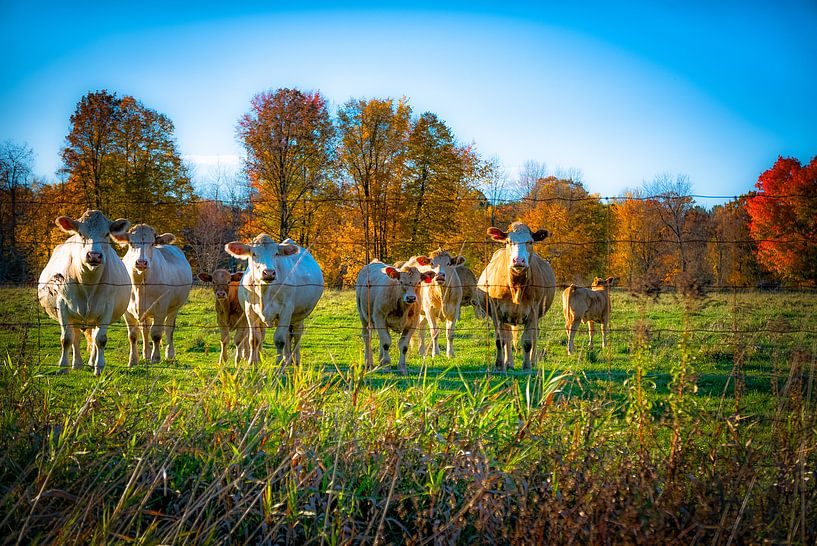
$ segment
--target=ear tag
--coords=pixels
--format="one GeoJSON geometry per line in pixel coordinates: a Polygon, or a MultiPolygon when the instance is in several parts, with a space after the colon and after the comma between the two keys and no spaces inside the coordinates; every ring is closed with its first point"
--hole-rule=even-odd
{"type": "Polygon", "coordinates": [[[432,278],[430,277],[426,277],[424,280],[424,281],[426,284],[430,284],[432,280],[432,278]]]}

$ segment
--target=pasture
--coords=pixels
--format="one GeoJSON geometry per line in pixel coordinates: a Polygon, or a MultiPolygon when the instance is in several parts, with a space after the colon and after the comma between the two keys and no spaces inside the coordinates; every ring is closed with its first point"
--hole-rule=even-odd
{"type": "Polygon", "coordinates": [[[124,321],[110,328],[104,375],[96,379],[89,369],[56,375],[60,328],[39,310],[33,288],[0,288],[1,409],[0,532],[7,542],[266,543],[508,543],[814,543],[817,538],[817,421],[813,389],[817,351],[817,294],[728,292],[690,300],[667,293],[654,300],[614,289],[610,345],[588,351],[586,326],[576,336],[576,355],[567,356],[560,297],[542,320],[538,346],[544,353],[533,373],[520,372],[520,354],[511,373],[487,372],[494,359],[493,329],[464,308],[457,330],[454,358],[422,358],[410,350],[406,377],[384,370],[365,371],[353,291],[326,292],[306,324],[301,367],[277,374],[269,333],[260,366],[217,366],[219,347],[211,290],[195,287],[176,324],[176,361],[127,368],[128,346],[124,321]]]}

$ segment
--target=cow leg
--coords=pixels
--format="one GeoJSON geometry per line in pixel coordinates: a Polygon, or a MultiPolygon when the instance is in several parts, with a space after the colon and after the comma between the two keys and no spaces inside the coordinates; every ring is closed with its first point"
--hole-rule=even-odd
{"type": "Polygon", "coordinates": [[[407,373],[406,358],[411,337],[414,330],[414,327],[408,327],[403,330],[398,341],[399,354],[398,367],[400,373],[405,374],[407,373]]]}
{"type": "Polygon", "coordinates": [[[524,331],[521,337],[521,343],[523,355],[523,362],[522,366],[523,370],[530,370],[535,363],[536,356],[535,353],[536,342],[538,335],[538,318],[535,313],[529,319],[528,324],[524,326],[524,331]]]}
{"type": "Polygon", "coordinates": [[[371,347],[371,328],[369,324],[362,320],[361,334],[363,342],[364,348],[364,364],[367,370],[373,368],[373,359],[371,347]]]}
{"type": "Polygon", "coordinates": [[[496,359],[495,364],[496,370],[505,371],[507,366],[513,367],[512,340],[510,327],[502,323],[497,322],[495,328],[496,359]]]}
{"type": "Polygon", "coordinates": [[[262,326],[254,326],[249,329],[250,359],[249,358],[251,364],[258,364],[260,361],[260,351],[263,341],[262,326]]]}
{"type": "Polygon", "coordinates": [[[439,329],[438,317],[434,311],[428,312],[427,318],[429,326],[429,330],[431,341],[431,356],[435,357],[440,355],[439,342],[438,343],[439,329]]]}
{"type": "Polygon", "coordinates": [[[454,357],[454,353],[453,342],[456,323],[458,319],[458,312],[453,317],[447,318],[446,325],[446,338],[447,342],[446,353],[447,357],[451,358],[454,357]]]}
{"type": "Polygon", "coordinates": [[[150,341],[150,325],[147,318],[146,318],[141,321],[140,326],[142,338],[142,360],[148,360],[149,356],[148,353],[148,349],[150,341]]]}
{"type": "Polygon", "coordinates": [[[302,320],[299,324],[295,324],[290,327],[292,340],[291,341],[291,345],[294,364],[299,367],[300,363],[300,358],[301,340],[304,329],[304,324],[302,320]]]}
{"type": "Polygon", "coordinates": [[[138,333],[140,329],[138,321],[130,313],[126,312],[124,316],[128,332],[129,348],[129,355],[128,366],[132,367],[138,364],[138,333]]]}
{"type": "Polygon", "coordinates": [[[288,364],[291,359],[288,349],[289,341],[289,325],[280,322],[274,333],[273,340],[276,350],[276,365],[281,367],[282,371],[286,364],[288,364]]]}
{"type": "Polygon", "coordinates": [[[249,345],[247,328],[243,326],[237,326],[234,336],[234,343],[236,347],[235,362],[237,366],[242,359],[249,359],[249,345]]]}
{"type": "Polygon", "coordinates": [[[151,349],[150,362],[155,365],[161,361],[161,344],[163,329],[164,331],[163,323],[166,317],[163,315],[154,315],[153,323],[150,327],[150,333],[151,349]]]}
{"type": "Polygon", "coordinates": [[[589,337],[588,348],[592,349],[593,345],[593,341],[595,326],[594,321],[590,320],[592,321],[588,321],[589,337]]]}
{"type": "Polygon", "coordinates": [[[577,320],[575,320],[566,323],[567,341],[567,351],[568,355],[572,355],[574,351],[574,338],[577,331],[581,323],[577,320]]]}
{"type": "Polygon", "coordinates": [[[391,359],[389,353],[392,341],[389,331],[384,318],[382,317],[374,317],[373,325],[378,334],[380,347],[379,356],[379,363],[381,366],[388,367],[391,365],[391,359]]]}
{"type": "Polygon", "coordinates": [[[177,308],[168,312],[165,319],[164,328],[165,344],[166,342],[165,351],[165,357],[167,360],[171,360],[175,359],[175,353],[174,338],[175,326],[179,308],[177,308]]]}
{"type": "Polygon", "coordinates": [[[418,330],[419,344],[419,349],[418,353],[421,357],[426,355],[425,332],[426,327],[425,323],[426,321],[424,313],[420,318],[417,329],[418,330]]]}
{"type": "Polygon", "coordinates": [[[111,321],[109,316],[108,318],[101,321],[99,327],[96,328],[94,332],[94,342],[93,359],[92,363],[94,370],[94,375],[101,375],[105,365],[104,352],[108,339],[107,332],[111,321]]]}
{"type": "Polygon", "coordinates": [[[89,354],[89,363],[93,366],[97,359],[96,353],[97,349],[94,339],[94,334],[95,330],[91,328],[83,329],[83,333],[86,340],[86,344],[89,354]]]}
{"type": "MultiPolygon", "coordinates": [[[[230,332],[228,325],[219,325],[220,335],[220,347],[219,366],[223,365],[227,361],[230,332]]],[[[236,356],[238,359],[238,335],[236,335],[236,343],[237,349],[236,356]]]]}
{"type": "Polygon", "coordinates": [[[71,360],[71,368],[75,370],[82,370],[82,347],[80,347],[80,342],[83,334],[81,330],[71,325],[71,350],[73,357],[71,360]]]}

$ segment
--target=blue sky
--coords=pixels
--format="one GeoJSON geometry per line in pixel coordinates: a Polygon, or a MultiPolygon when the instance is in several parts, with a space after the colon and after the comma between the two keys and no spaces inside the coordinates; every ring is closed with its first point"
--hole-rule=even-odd
{"type": "Polygon", "coordinates": [[[42,2],[0,0],[0,138],[29,143],[37,155],[35,172],[53,181],[72,112],[83,93],[100,89],[133,96],[174,120],[179,148],[204,179],[214,164],[235,169],[242,149],[235,138],[235,125],[256,92],[283,87],[320,90],[335,108],[350,98],[407,96],[416,114],[432,110],[448,123],[462,143],[473,143],[483,156],[499,158],[512,177],[527,159],[545,163],[550,170],[580,169],[588,190],[614,196],[660,174],[686,174],[699,195],[738,195],[752,189],[759,173],[771,166],[779,154],[809,161],[817,152],[817,8],[814,1],[742,2],[601,2],[481,3],[338,3],[224,2],[214,3],[142,2],[138,3],[42,2]]]}

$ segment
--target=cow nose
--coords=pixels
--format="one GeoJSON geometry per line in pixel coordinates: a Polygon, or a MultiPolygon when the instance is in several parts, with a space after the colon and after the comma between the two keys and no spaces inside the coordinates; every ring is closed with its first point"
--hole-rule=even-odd
{"type": "Polygon", "coordinates": [[[525,258],[517,257],[513,259],[513,266],[518,267],[524,267],[526,266],[526,262],[525,258]]]}
{"type": "Polygon", "coordinates": [[[265,269],[262,273],[262,280],[263,280],[268,282],[273,281],[276,279],[276,274],[275,270],[269,269],[265,269]]]}
{"type": "Polygon", "coordinates": [[[100,252],[90,251],[86,255],[86,262],[89,264],[101,264],[102,260],[102,255],[100,252]]]}
{"type": "Polygon", "coordinates": [[[441,273],[440,273],[436,275],[436,281],[439,283],[444,283],[446,279],[446,278],[445,274],[441,273]]]}
{"type": "Polygon", "coordinates": [[[411,304],[415,302],[416,302],[416,296],[412,295],[406,295],[405,298],[404,297],[406,303],[411,304]]]}
{"type": "Polygon", "coordinates": [[[216,294],[215,294],[218,299],[224,299],[227,297],[227,293],[224,291],[216,291],[216,294]]]}
{"type": "Polygon", "coordinates": [[[135,263],[135,268],[138,270],[143,271],[147,269],[148,267],[148,261],[144,259],[137,259],[135,263]]]}

